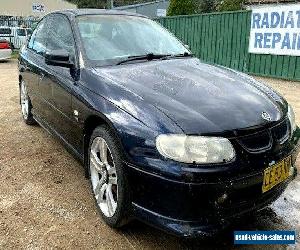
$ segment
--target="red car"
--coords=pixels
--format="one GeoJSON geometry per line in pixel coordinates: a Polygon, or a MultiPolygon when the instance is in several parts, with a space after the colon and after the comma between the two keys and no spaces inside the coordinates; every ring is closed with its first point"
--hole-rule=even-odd
{"type": "Polygon", "coordinates": [[[10,58],[11,56],[12,50],[11,50],[9,42],[6,40],[0,40],[0,60],[5,60],[10,58]]]}

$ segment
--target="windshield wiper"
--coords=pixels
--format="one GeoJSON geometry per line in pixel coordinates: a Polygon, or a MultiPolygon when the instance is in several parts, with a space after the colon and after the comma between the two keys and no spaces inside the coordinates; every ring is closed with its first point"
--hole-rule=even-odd
{"type": "Polygon", "coordinates": [[[175,58],[192,57],[194,55],[186,52],[185,53],[179,54],[159,54],[149,53],[144,55],[130,56],[123,60],[119,61],[116,65],[120,65],[127,62],[142,60],[146,60],[150,61],[156,59],[160,59],[165,60],[175,58]]]}
{"type": "Polygon", "coordinates": [[[157,54],[149,53],[144,55],[130,56],[123,60],[119,61],[116,65],[118,65],[128,62],[142,60],[146,60],[151,61],[151,60],[164,58],[172,55],[157,54]]]}
{"type": "Polygon", "coordinates": [[[175,58],[180,58],[189,57],[193,57],[194,55],[190,53],[186,52],[185,53],[179,54],[169,55],[165,55],[167,56],[160,58],[163,60],[165,60],[175,58]]]}

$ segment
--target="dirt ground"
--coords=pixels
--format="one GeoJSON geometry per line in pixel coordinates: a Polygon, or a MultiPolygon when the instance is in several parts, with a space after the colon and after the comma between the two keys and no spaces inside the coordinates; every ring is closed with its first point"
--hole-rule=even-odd
{"type": "MultiPolygon", "coordinates": [[[[232,230],[256,230],[287,229],[300,231],[300,177],[290,185],[284,194],[269,208],[246,220],[234,225],[216,239],[205,241],[196,240],[190,241],[179,239],[156,230],[139,222],[134,222],[120,231],[113,230],[104,224],[98,215],[90,190],[89,181],[85,179],[83,168],[64,148],[60,143],[39,126],[27,126],[23,123],[18,102],[17,69],[17,62],[13,60],[0,64],[0,183],[0,249],[46,249],[50,248],[59,249],[197,249],[232,249],[237,247],[232,245],[233,237],[232,230]]],[[[271,79],[261,79],[269,84],[282,93],[295,108],[298,124],[300,124],[300,83],[295,83],[271,79]]],[[[298,245],[289,247],[276,245],[276,249],[300,249],[299,236],[298,245]]],[[[263,245],[255,249],[267,249],[263,245]]],[[[242,249],[253,249],[253,246],[245,247],[242,249]]],[[[297,165],[300,171],[300,164],[299,159],[297,165]]],[[[274,249],[273,245],[268,249],[274,249]]]]}

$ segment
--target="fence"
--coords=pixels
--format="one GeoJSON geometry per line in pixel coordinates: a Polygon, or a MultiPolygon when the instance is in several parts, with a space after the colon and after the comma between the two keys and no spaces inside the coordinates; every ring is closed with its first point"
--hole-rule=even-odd
{"type": "Polygon", "coordinates": [[[27,38],[32,32],[32,28],[38,20],[37,18],[31,17],[16,17],[4,16],[0,16],[0,39],[4,39],[8,40],[11,44],[12,48],[17,49],[18,49],[26,42],[27,38]]]}
{"type": "Polygon", "coordinates": [[[168,17],[157,19],[157,21],[171,31],[180,39],[190,46],[193,53],[198,57],[204,61],[210,63],[223,65],[237,70],[252,74],[263,76],[268,76],[293,80],[300,80],[300,57],[292,56],[261,55],[248,53],[248,48],[251,20],[251,11],[239,11],[235,12],[228,12],[207,14],[186,16],[168,17]]]}

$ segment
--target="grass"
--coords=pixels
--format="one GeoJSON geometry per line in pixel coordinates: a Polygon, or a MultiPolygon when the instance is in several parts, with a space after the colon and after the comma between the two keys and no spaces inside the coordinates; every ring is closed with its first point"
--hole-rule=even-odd
{"type": "Polygon", "coordinates": [[[11,58],[14,59],[18,59],[19,54],[19,50],[14,50],[12,53],[11,58]]]}

